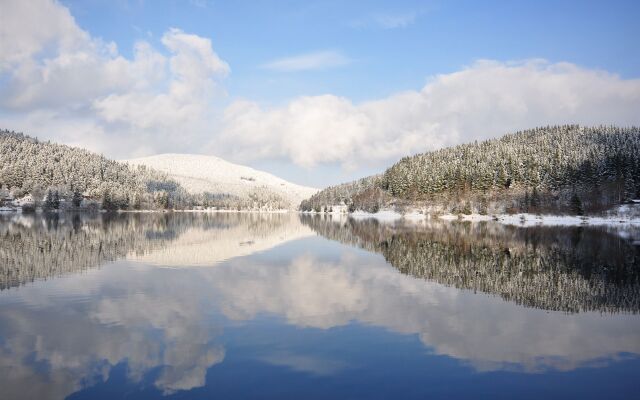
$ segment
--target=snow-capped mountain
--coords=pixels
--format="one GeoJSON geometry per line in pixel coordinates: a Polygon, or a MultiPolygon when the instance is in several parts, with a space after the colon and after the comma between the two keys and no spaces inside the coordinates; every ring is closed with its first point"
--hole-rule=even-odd
{"type": "Polygon", "coordinates": [[[268,173],[244,166],[231,163],[217,157],[204,155],[186,154],[161,154],[152,156],[123,161],[132,165],[143,165],[164,172],[184,187],[189,193],[194,194],[206,192],[217,194],[227,194],[245,198],[257,192],[262,192],[266,191],[280,196],[288,202],[291,209],[296,209],[302,200],[309,197],[318,191],[317,189],[294,184],[268,173]]]}

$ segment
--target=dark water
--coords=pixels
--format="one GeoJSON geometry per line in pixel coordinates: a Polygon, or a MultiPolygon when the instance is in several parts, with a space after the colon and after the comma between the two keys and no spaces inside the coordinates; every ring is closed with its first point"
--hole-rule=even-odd
{"type": "Polygon", "coordinates": [[[640,391],[640,232],[634,229],[548,227],[518,228],[489,223],[476,224],[429,222],[418,225],[290,215],[227,214],[128,214],[113,216],[0,216],[0,399],[229,398],[359,399],[386,398],[634,398],[640,391]]]}

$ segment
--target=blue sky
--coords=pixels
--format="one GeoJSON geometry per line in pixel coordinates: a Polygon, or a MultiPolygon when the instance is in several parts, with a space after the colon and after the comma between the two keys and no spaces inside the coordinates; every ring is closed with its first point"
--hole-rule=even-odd
{"type": "Polygon", "coordinates": [[[48,139],[89,148],[115,158],[127,158],[163,152],[205,153],[268,170],[296,182],[322,186],[381,171],[403,156],[468,141],[496,137],[514,130],[556,123],[640,125],[640,23],[640,1],[219,1],[35,0],[28,2],[8,0],[2,4],[0,83],[8,94],[0,105],[0,125],[48,139]]]}
{"type": "Polygon", "coordinates": [[[553,61],[567,61],[589,68],[602,69],[627,77],[638,77],[640,72],[640,41],[632,39],[640,37],[640,2],[636,1],[288,1],[123,1],[67,1],[62,2],[68,6],[81,27],[102,38],[115,41],[123,53],[130,55],[136,39],[157,41],[168,28],[177,27],[187,32],[210,38],[217,53],[231,65],[232,73],[226,83],[230,97],[244,97],[269,102],[283,102],[294,96],[332,93],[360,101],[386,96],[399,91],[415,89],[424,85],[429,76],[456,71],[478,59],[511,60],[541,58],[553,61]],[[271,60],[319,51],[336,51],[351,61],[344,65],[327,69],[283,73],[260,67],[271,60]]]}

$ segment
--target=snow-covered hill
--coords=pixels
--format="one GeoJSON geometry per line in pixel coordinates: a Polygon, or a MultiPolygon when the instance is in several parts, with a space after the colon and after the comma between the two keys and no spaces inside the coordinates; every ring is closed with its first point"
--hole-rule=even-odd
{"type": "Polygon", "coordinates": [[[152,156],[128,160],[123,160],[132,165],[144,165],[166,173],[183,186],[189,193],[196,194],[205,192],[234,195],[242,198],[246,198],[253,193],[266,191],[279,195],[289,203],[289,208],[296,209],[302,200],[316,193],[317,189],[294,184],[265,172],[248,167],[231,163],[219,158],[212,156],[188,154],[161,154],[152,156]]]}

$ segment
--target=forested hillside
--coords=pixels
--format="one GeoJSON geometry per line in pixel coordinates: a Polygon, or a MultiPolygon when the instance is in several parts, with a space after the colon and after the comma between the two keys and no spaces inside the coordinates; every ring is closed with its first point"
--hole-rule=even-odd
{"type": "MultiPolygon", "coordinates": [[[[319,212],[325,208],[343,203],[347,205],[364,204],[364,201],[359,201],[358,197],[366,196],[371,191],[379,187],[382,183],[382,175],[374,175],[372,176],[363,178],[356,181],[328,187],[317,193],[307,200],[302,201],[300,207],[301,211],[315,211],[319,212]]],[[[350,210],[355,212],[355,207],[350,210]]]]}
{"type": "Polygon", "coordinates": [[[37,201],[54,192],[57,199],[66,198],[70,203],[83,195],[98,199],[105,209],[131,209],[172,208],[186,206],[190,201],[179,185],[167,178],[165,174],[143,167],[131,167],[125,164],[110,160],[100,155],[82,149],[46,142],[18,133],[0,130],[0,187],[8,189],[17,197],[30,193],[37,201]]]}
{"type": "Polygon", "coordinates": [[[363,180],[364,184],[347,184],[325,189],[300,205],[303,210],[324,209],[344,201],[351,210],[360,209],[374,212],[383,207],[396,207],[413,206],[431,212],[476,213],[555,212],[579,214],[597,212],[633,199],[640,197],[640,128],[598,127],[583,127],[575,125],[538,128],[507,135],[502,138],[466,144],[404,158],[378,176],[363,180]]]}

